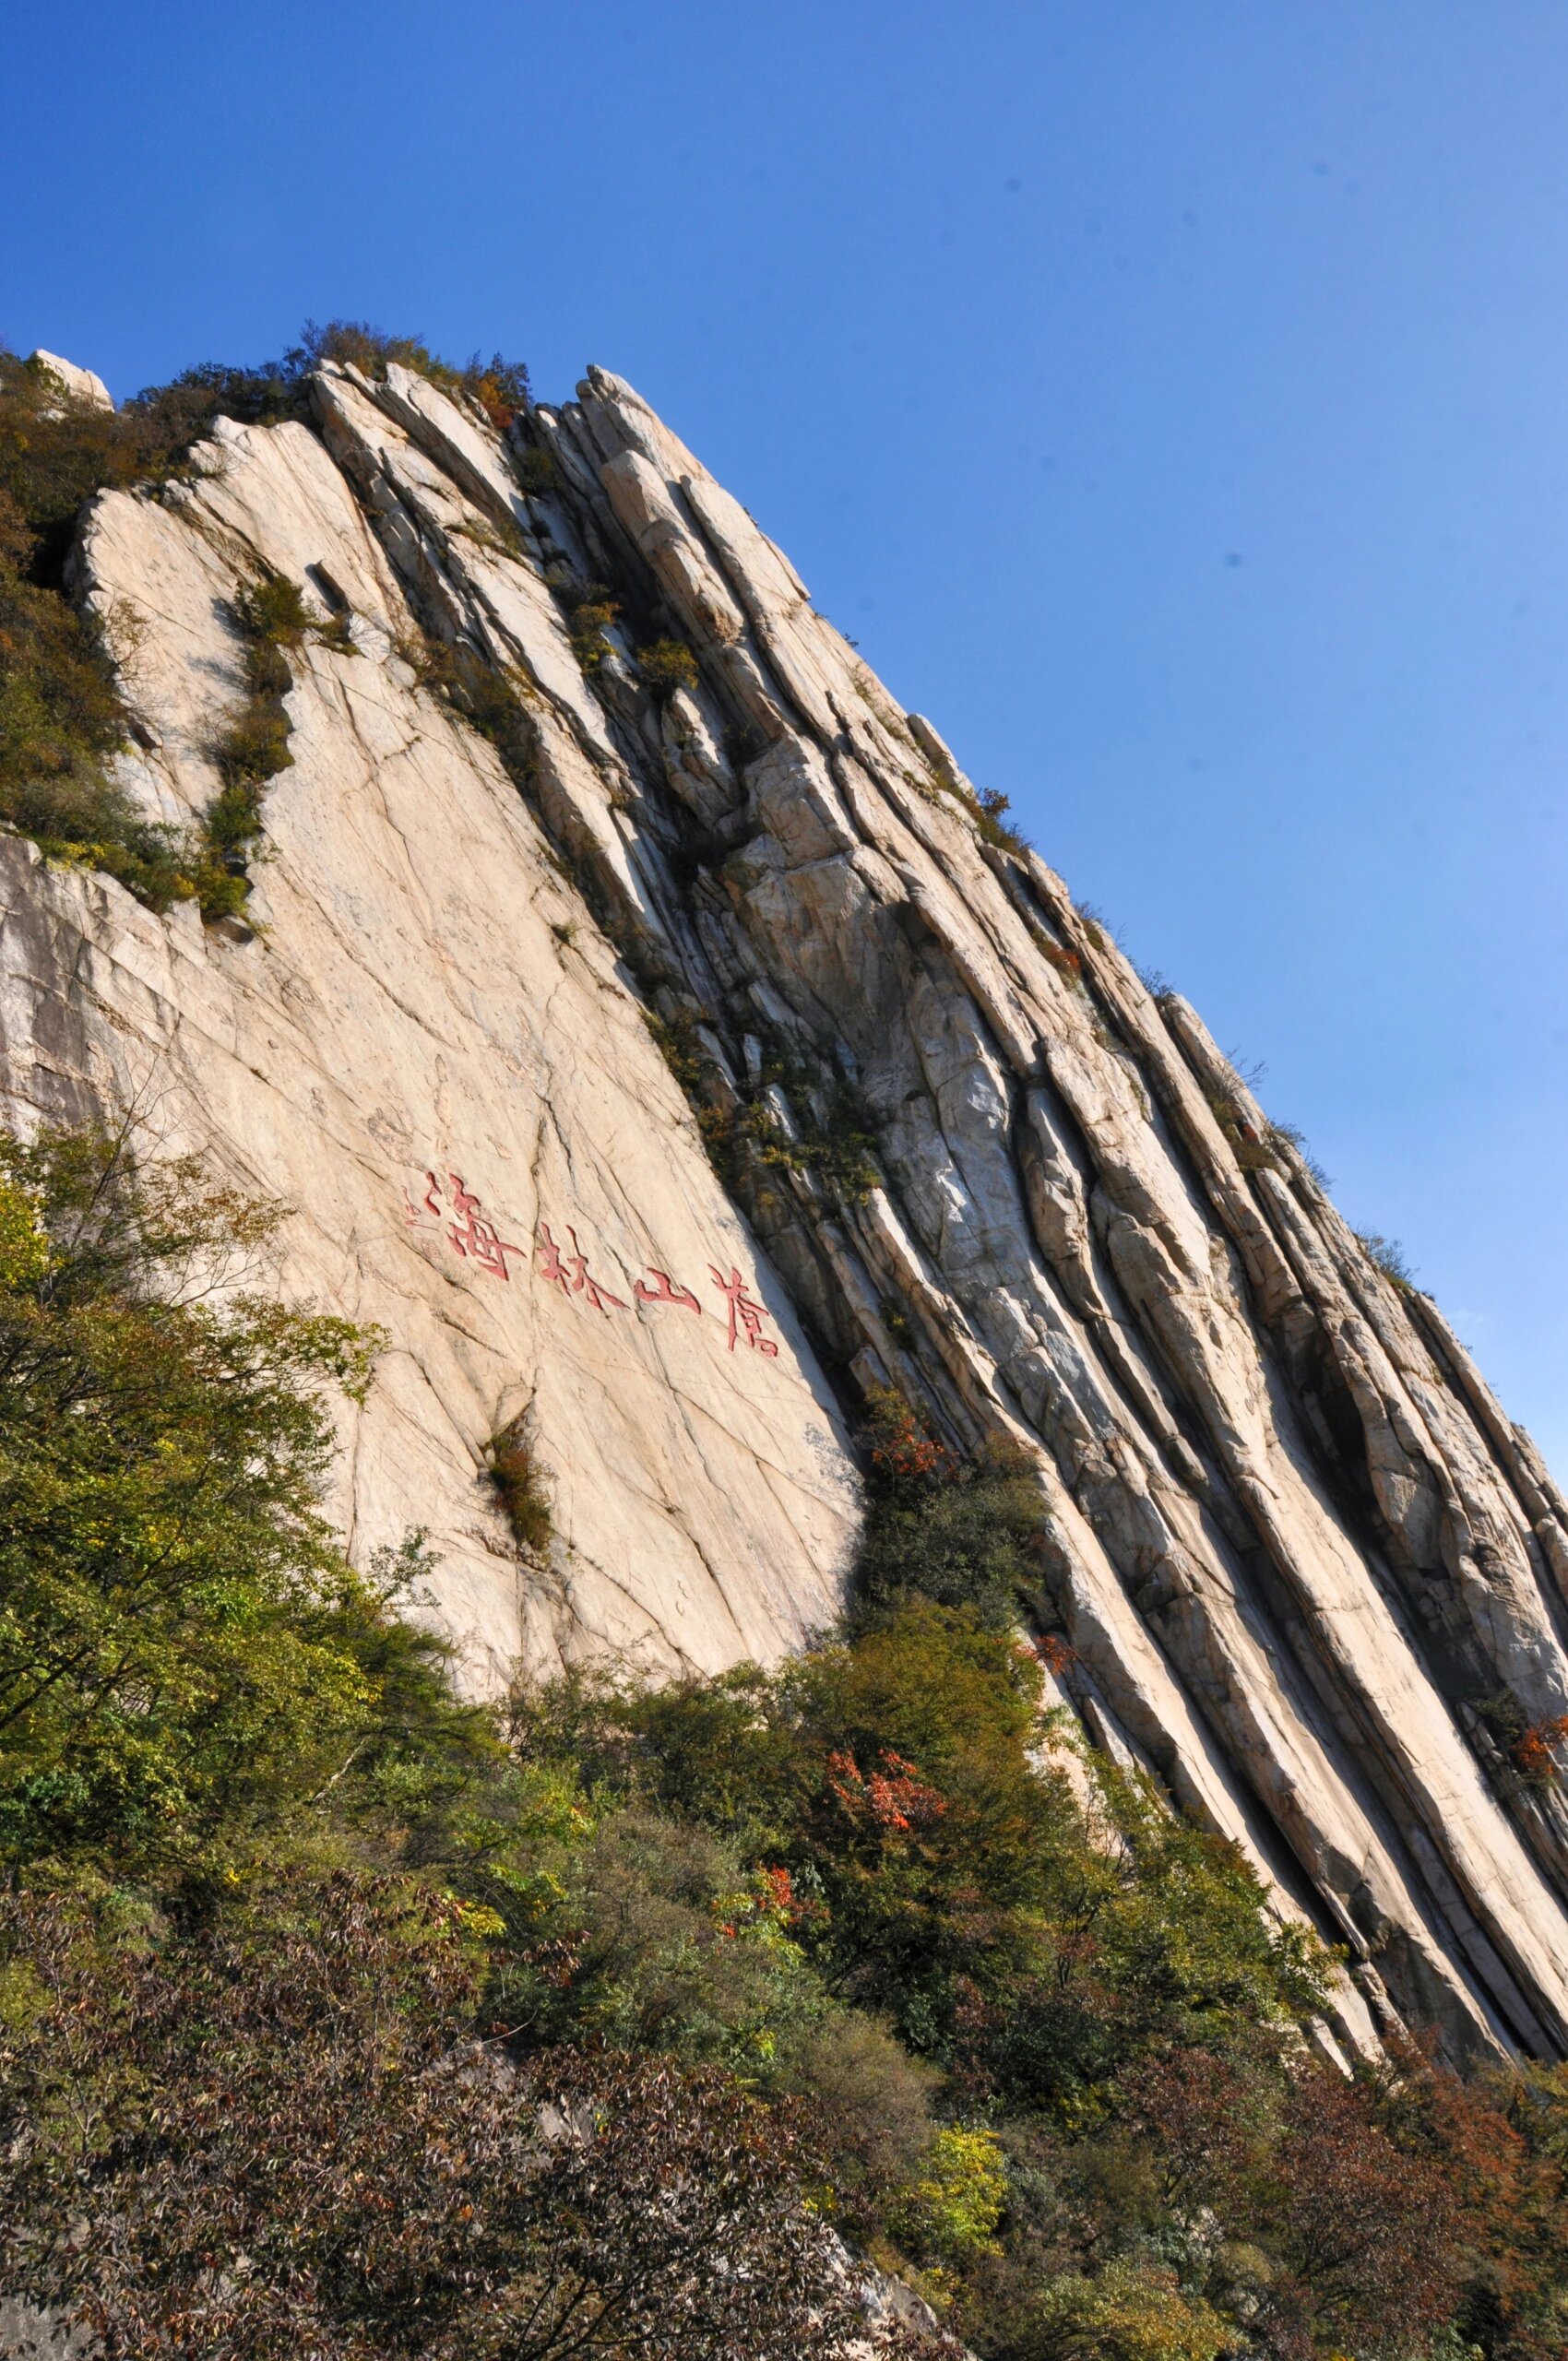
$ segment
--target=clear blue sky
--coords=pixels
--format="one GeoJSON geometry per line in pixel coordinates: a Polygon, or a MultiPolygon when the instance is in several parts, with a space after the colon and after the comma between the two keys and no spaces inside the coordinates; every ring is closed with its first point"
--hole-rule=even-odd
{"type": "Polygon", "coordinates": [[[527,358],[541,395],[564,395],[590,359],[629,376],[771,529],[902,700],[927,712],[1139,959],[1192,996],[1224,1045],[1267,1062],[1265,1102],[1305,1129],[1353,1222],[1397,1236],[1502,1392],[1567,1477],[1568,824],[1568,12],[1559,0],[945,0],[441,7],[405,0],[25,6],[7,11],[0,334],[93,365],[121,396],[200,359],[272,354],[307,315],[362,314],[461,358],[479,346],[527,358]]]}

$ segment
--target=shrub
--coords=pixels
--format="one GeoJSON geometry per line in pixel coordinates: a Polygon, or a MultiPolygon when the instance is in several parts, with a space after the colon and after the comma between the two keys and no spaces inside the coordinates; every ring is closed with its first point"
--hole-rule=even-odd
{"type": "Polygon", "coordinates": [[[1028,839],[1004,819],[1010,807],[1010,799],[998,789],[981,789],[970,806],[978,833],[985,843],[1014,854],[1022,854],[1029,849],[1028,839]]]}
{"type": "Polygon", "coordinates": [[[1049,1523],[1037,1476],[1028,1453],[998,1439],[965,1463],[922,1426],[908,1402],[892,1391],[873,1389],[861,1438],[871,1461],[871,1495],[858,1564],[860,1596],[873,1614],[916,1595],[950,1606],[971,1606],[990,1623],[1009,1625],[1038,1582],[1049,1523]]]}
{"type": "Polygon", "coordinates": [[[828,2230],[801,2195],[814,2161],[797,2124],[719,2078],[647,2060],[563,2050],[517,2065],[472,2032],[481,1987],[458,1908],[394,1886],[339,1879],[258,1893],[239,1918],[152,1941],[107,1941],[80,1909],[10,1898],[0,1905],[15,2003],[0,2052],[4,2266],[9,2284],[70,2311],[107,2347],[127,2357],[220,2348],[239,2361],[301,2350],[327,2357],[417,2350],[427,2356],[707,2355],[778,2349],[826,2357],[859,2321],[828,2230]]]}
{"type": "Polygon", "coordinates": [[[1259,1133],[1237,1100],[1227,1093],[1218,1091],[1207,1093],[1207,1104],[1242,1170],[1276,1169],[1278,1157],[1268,1136],[1259,1133]]]}
{"type": "Polygon", "coordinates": [[[1376,1233],[1355,1232],[1357,1242],[1371,1262],[1402,1293],[1415,1293],[1413,1272],[1398,1241],[1376,1233]]]}
{"type": "Polygon", "coordinates": [[[591,675],[614,650],[607,634],[619,611],[619,605],[603,585],[593,584],[569,608],[569,632],[573,649],[583,670],[591,675]]]}
{"type": "Polygon", "coordinates": [[[531,1449],[517,1425],[500,1430],[489,1442],[488,1479],[500,1501],[520,1551],[536,1560],[547,1558],[554,1528],[550,1500],[531,1449]]]}
{"type": "Polygon", "coordinates": [[[670,638],[661,638],[640,649],[636,658],[644,680],[656,695],[666,697],[678,690],[693,690],[698,685],[699,674],[695,658],[684,643],[670,638]]]}

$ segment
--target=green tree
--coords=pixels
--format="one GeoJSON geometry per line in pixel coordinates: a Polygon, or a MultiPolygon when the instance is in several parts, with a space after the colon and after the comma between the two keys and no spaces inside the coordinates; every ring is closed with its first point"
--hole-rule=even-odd
{"type": "Polygon", "coordinates": [[[439,1678],[441,1645],[398,1623],[389,1606],[409,1561],[365,1582],[349,1570],[318,1506],[333,1438],[327,1402],[335,1388],[362,1399],[375,1341],[338,1318],[285,1310],[244,1285],[282,1216],[205,1179],[194,1159],[143,1171],[124,1136],[81,1130],[0,1146],[0,1856],[17,1868],[47,1856],[160,1881],[230,1867],[357,1758],[369,1769],[432,1713],[462,1723],[439,1678]]]}

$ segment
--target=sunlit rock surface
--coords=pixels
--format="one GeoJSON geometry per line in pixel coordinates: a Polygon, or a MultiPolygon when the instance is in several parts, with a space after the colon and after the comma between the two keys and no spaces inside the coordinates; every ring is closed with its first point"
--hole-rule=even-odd
{"type": "Polygon", "coordinates": [[[1156,999],[1046,864],[994,827],[934,728],[897,706],[750,517],[622,381],[591,370],[576,402],[495,433],[480,410],[395,366],[382,384],[328,365],[312,386],[314,426],[220,427],[196,485],[97,503],[78,558],[87,596],[138,611],[137,792],[166,818],[200,812],[216,793],[211,742],[240,697],[240,647],[224,602],[267,569],[351,620],[354,654],[314,645],[291,656],[291,765],[269,787],[251,936],[148,913],[104,878],[53,871],[22,841],[2,840],[5,1081],[16,1121],[136,1099],[150,1133],[295,1206],[280,1275],[288,1292],[382,1324],[390,1343],[369,1407],[345,1422],[340,1513],[356,1555],[423,1525],[439,1555],[436,1609],[463,1641],[475,1679],[604,1650],[708,1667],[786,1649],[834,1613],[857,1511],[846,1434],[864,1387],[890,1382],[925,1404],[956,1443],[1006,1434],[1035,1453],[1050,1525],[1037,1612],[1067,1641],[1064,1690],[1098,1740],[1153,1767],[1181,1806],[1231,1836],[1351,1959],[1339,2033],[1360,2045],[1395,2012],[1441,2024],[1454,2048],[1568,2047],[1568,1816],[1556,1785],[1531,1778],[1528,1737],[1568,1712],[1568,1514],[1526,1435],[1507,1421],[1433,1305],[1377,1268],[1179,998],[1156,999]],[[517,1550],[483,1473],[489,1439],[517,1421],[553,1497],[557,1539],[547,1565],[517,1550]],[[510,763],[434,689],[429,643],[473,656],[511,702],[510,763]],[[672,637],[695,652],[695,680],[652,694],[636,651],[672,637]],[[573,607],[610,599],[620,619],[573,645],[573,607]],[[721,1186],[651,1015],[732,1181],[721,1186]]]}

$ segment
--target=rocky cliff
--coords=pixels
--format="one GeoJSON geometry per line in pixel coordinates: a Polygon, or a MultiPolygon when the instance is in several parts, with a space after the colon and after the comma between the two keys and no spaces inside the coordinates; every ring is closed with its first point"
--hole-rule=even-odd
{"type": "Polygon", "coordinates": [[[188,481],[95,501],[74,557],[77,592],[117,627],[139,744],[125,777],[150,815],[204,814],[248,686],[236,613],[259,582],[296,583],[321,624],[288,652],[288,765],[271,779],[244,913],[206,925],[192,903],[158,917],[105,875],[52,865],[22,836],[0,837],[0,1074],[12,1123],[130,1107],[145,1134],[293,1205],[280,1284],[385,1329],[389,1343],[369,1406],[345,1424],[338,1513],[357,1554],[423,1525],[440,1557],[436,1603],[479,1680],[601,1650],[704,1667],[780,1653],[835,1612],[856,1529],[855,1408],[872,1386],[897,1387],[960,1449],[1004,1436],[1034,1454],[1043,1516],[1037,1614],[1067,1699],[1099,1743],[1151,1766],[1182,1808],[1231,1836],[1351,1960],[1339,2033],[1365,2044],[1392,2011],[1441,2023],[1453,2048],[1568,2049],[1568,1809],[1551,1771],[1553,1726],[1568,1712],[1568,1507],[1432,1304],[1372,1261],[1179,996],[1158,997],[822,616],[787,559],[624,383],[592,370],[573,404],[530,410],[500,433],[478,405],[395,364],[379,380],[329,362],[310,382],[308,421],[218,426],[188,481]],[[551,1544],[520,1549],[486,1475],[500,1437],[525,1453],[552,1496],[551,1544]]]}

